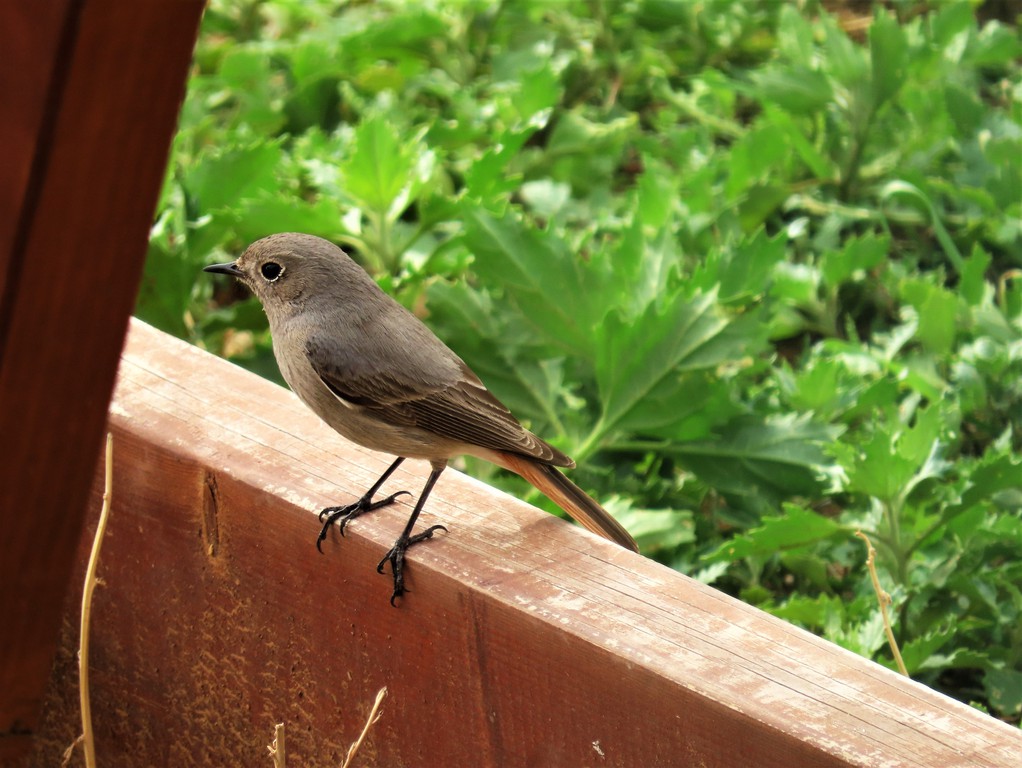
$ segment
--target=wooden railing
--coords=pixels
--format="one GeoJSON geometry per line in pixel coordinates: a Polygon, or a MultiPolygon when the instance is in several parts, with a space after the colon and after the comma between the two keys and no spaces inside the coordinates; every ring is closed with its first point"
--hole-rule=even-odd
{"type": "MultiPolygon", "coordinates": [[[[1018,766],[1022,736],[1009,726],[454,471],[444,474],[423,515],[422,525],[443,522],[450,532],[412,550],[407,571],[410,592],[396,609],[389,604],[391,578],[374,570],[410,511],[405,500],[351,523],[344,538],[332,533],[321,556],[315,550],[318,508],[357,497],[387,465],[390,458],[347,444],[298,403],[289,392],[134,321],[109,416],[115,442],[113,507],[99,571],[103,582],[93,610],[92,707],[101,766],[269,764],[265,751],[275,723],[285,722],[290,765],[339,765],[381,686],[390,692],[356,764],[387,766],[916,766],[1018,766]]],[[[33,764],[52,767],[78,731],[74,659],[76,595],[72,596],[33,764]]],[[[426,468],[408,461],[390,483],[417,493],[426,468]]],[[[90,534],[102,491],[98,474],[92,496],[90,534]]]]}

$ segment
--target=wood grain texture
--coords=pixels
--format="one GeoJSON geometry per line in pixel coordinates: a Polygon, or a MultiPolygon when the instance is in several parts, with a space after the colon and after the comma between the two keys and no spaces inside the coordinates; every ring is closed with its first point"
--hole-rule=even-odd
{"type": "MultiPolygon", "coordinates": [[[[443,522],[451,531],[412,550],[407,572],[410,591],[397,610],[389,605],[391,578],[374,570],[411,511],[405,500],[352,523],[345,538],[332,534],[320,556],[314,548],[319,507],[356,498],[391,460],[346,443],[302,407],[290,393],[134,322],[110,415],[115,438],[114,505],[99,572],[105,581],[94,606],[93,705],[102,765],[259,765],[276,722],[286,722],[289,759],[303,766],[337,765],[359,731],[378,688],[391,691],[358,764],[388,766],[918,766],[1011,766],[1022,748],[1019,731],[453,471],[444,474],[423,514],[422,526],[443,522]]],[[[47,766],[75,733],[76,690],[70,680],[77,623],[70,612],[34,765],[47,766]]],[[[405,462],[388,486],[418,492],[428,470],[418,462],[405,462]]],[[[94,515],[99,505],[98,479],[91,498],[94,515]]]]}
{"type": "Polygon", "coordinates": [[[52,0],[46,3],[10,2],[0,4],[0,38],[4,52],[0,60],[0,92],[5,96],[0,103],[0,144],[4,149],[4,162],[0,163],[0,262],[0,297],[4,294],[13,246],[21,214],[34,191],[32,183],[32,163],[41,163],[50,136],[52,109],[47,108],[60,97],[70,57],[60,55],[64,49],[61,42],[73,35],[78,16],[71,0],[52,0]]]}
{"type": "Polygon", "coordinates": [[[202,0],[156,0],[136,4],[110,0],[51,0],[0,3],[0,139],[6,155],[0,170],[0,426],[6,452],[0,468],[0,585],[0,761],[28,751],[57,642],[65,591],[78,541],[118,360],[141,273],[147,240],[203,4],[202,0]]]}

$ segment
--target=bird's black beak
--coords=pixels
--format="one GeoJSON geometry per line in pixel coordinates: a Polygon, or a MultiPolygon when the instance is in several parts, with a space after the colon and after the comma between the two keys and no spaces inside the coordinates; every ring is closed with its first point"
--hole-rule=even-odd
{"type": "Polygon", "coordinates": [[[203,272],[226,274],[235,277],[241,277],[243,273],[238,268],[235,262],[229,262],[227,263],[215,264],[209,265],[203,268],[203,272]]]}

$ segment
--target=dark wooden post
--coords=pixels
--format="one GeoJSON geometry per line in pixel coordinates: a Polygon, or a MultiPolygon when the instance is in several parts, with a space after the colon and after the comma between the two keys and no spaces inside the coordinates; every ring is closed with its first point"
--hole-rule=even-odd
{"type": "Polygon", "coordinates": [[[146,245],[202,9],[202,0],[40,0],[0,2],[0,140],[4,159],[0,164],[0,432],[5,450],[0,470],[0,761],[25,753],[31,741],[57,641],[61,614],[122,343],[139,281],[146,245]]]}

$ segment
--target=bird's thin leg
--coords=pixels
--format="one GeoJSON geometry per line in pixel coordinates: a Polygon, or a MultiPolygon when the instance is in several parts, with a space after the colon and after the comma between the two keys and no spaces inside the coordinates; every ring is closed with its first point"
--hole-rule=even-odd
{"type": "Polygon", "coordinates": [[[340,531],[343,537],[345,527],[349,522],[362,514],[393,503],[396,498],[403,494],[411,495],[406,491],[400,491],[373,503],[372,498],[403,461],[405,457],[398,457],[366,493],[359,500],[352,504],[324,508],[319,514],[319,520],[323,525],[316,542],[317,549],[322,553],[321,543],[327,538],[327,533],[333,524],[340,519],[340,531]]]}
{"type": "Polygon", "coordinates": [[[394,582],[394,591],[391,598],[391,604],[396,606],[396,599],[405,593],[403,578],[403,570],[406,551],[413,545],[430,538],[436,530],[447,530],[444,526],[440,525],[431,526],[424,531],[413,536],[412,531],[419,515],[432,489],[446,465],[433,468],[429,477],[410,516],[402,533],[394,545],[380,562],[377,568],[379,573],[383,573],[383,566],[390,561],[394,582]]]}

